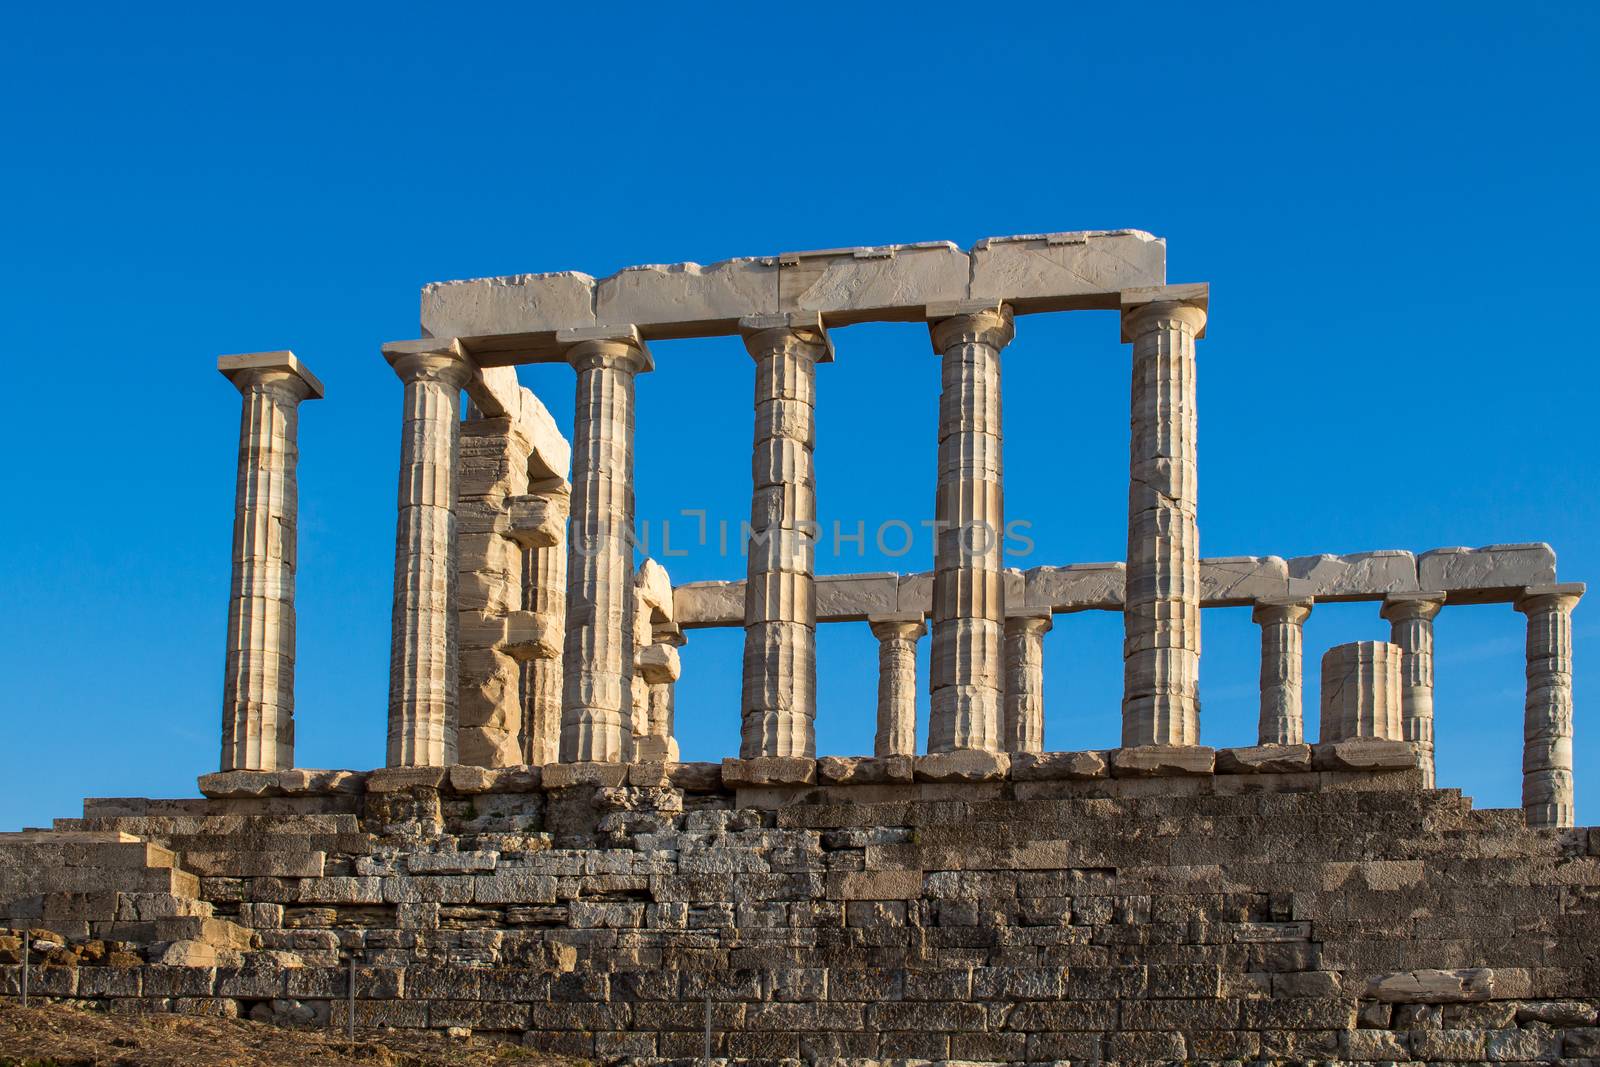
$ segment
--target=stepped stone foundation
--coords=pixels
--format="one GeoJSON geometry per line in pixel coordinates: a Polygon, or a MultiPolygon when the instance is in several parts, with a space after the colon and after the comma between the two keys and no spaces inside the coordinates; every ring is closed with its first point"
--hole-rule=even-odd
{"type": "MultiPolygon", "coordinates": [[[[386,767],[365,772],[294,767],[297,406],[322,388],[290,352],[223,357],[219,367],[243,393],[220,771],[200,778],[200,799],[89,799],[80,818],[0,837],[0,925],[33,932],[29,990],[123,1012],[181,1012],[322,1025],[466,1030],[607,1063],[686,1063],[701,1057],[767,1064],[1600,1063],[1600,832],[1574,826],[1572,615],[1585,586],[1557,580],[1554,551],[1539,543],[1307,556],[1200,556],[1196,376],[1210,310],[1207,285],[1166,283],[1163,241],[1138,231],[1094,231],[798,253],[625,270],[600,281],[572,271],[428,285],[419,337],[382,346],[400,381],[401,429],[386,767]],[[1029,315],[1119,309],[1132,372],[1126,560],[1006,567],[1001,365],[1026,355],[1029,315]],[[818,574],[817,413],[849,350],[847,327],[875,320],[928,330],[940,375],[932,558],[909,574],[818,574]],[[654,370],[650,342],[720,336],[756,362],[750,524],[743,579],[674,584],[658,562],[634,559],[636,377],[654,370]],[[1434,618],[1457,604],[1514,608],[1525,636],[1521,809],[1487,812],[1434,781],[1434,618]],[[1124,631],[1121,749],[1046,752],[1045,641],[1063,639],[1055,615],[1117,611],[1124,631]],[[1201,743],[1201,617],[1214,607],[1248,607],[1261,629],[1259,745],[1217,749],[1201,743]],[[693,630],[743,629],[741,700],[684,714],[724,724],[734,760],[680,763],[675,684],[693,664],[693,630]],[[865,621],[879,648],[876,699],[818,708],[816,628],[865,621]],[[1322,654],[1320,731],[1304,743],[1304,622],[1319,601],[1372,603],[1371,629],[1322,654]],[[567,364],[577,378],[573,447],[514,371],[520,363],[567,364]],[[875,718],[874,757],[816,756],[818,717],[875,718]],[[915,694],[921,638],[929,636],[930,724],[918,754],[915,694]]],[[[0,932],[0,995],[20,991],[22,939],[0,932]]]]}

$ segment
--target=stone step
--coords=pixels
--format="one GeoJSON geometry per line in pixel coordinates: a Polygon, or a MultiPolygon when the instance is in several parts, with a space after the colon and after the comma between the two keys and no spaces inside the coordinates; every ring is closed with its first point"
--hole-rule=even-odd
{"type": "Polygon", "coordinates": [[[252,946],[254,935],[251,931],[229,920],[212,917],[175,917],[155,920],[155,939],[165,941],[193,940],[203,942],[218,948],[246,950],[252,946]]]}

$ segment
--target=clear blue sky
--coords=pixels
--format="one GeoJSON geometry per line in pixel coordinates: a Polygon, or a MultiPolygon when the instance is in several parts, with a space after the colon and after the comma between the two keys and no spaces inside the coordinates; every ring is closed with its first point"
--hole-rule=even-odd
{"type": "MultiPolygon", "coordinates": [[[[1133,16],[1106,5],[610,5],[405,6],[25,5],[10,11],[0,75],[0,270],[11,400],[0,433],[0,829],[75,814],[82,795],[185,795],[216,764],[238,395],[213,369],[218,353],[292,347],[327,384],[329,398],[303,408],[298,729],[302,765],[374,767],[383,755],[400,388],[378,345],[417,334],[417,288],[430,280],[569,268],[602,275],[629,264],[1052,230],[1139,227],[1168,239],[1170,280],[1212,283],[1212,322],[1200,356],[1202,552],[1216,556],[1551,541],[1566,580],[1600,579],[1600,509],[1594,464],[1595,325],[1597,10],[1592,4],[1381,4],[1318,9],[1143,4],[1133,16]]],[[[1033,522],[1034,564],[1120,559],[1124,541],[1128,356],[1111,313],[1025,318],[1005,359],[1008,514],[1033,522]]],[[[838,362],[819,371],[818,465],[823,522],[925,517],[933,502],[937,366],[919,326],[866,326],[837,331],[838,362]]],[[[638,390],[638,499],[641,518],[700,506],[735,523],[747,513],[752,368],[738,341],[663,342],[638,390]]],[[[1497,606],[1447,609],[1437,627],[1439,778],[1493,807],[1519,803],[1523,618],[1497,606]]],[[[1062,617],[1046,641],[1047,741],[1054,748],[1109,746],[1117,740],[1120,620],[1101,614],[1062,617]]],[[[1204,736],[1219,746],[1254,740],[1258,635],[1242,608],[1205,613],[1204,736]]],[[[692,635],[677,713],[686,757],[715,759],[736,749],[739,636],[733,631],[692,635]]],[[[870,749],[876,649],[864,626],[826,627],[821,637],[819,747],[838,754],[870,749]]],[[[1600,724],[1589,712],[1600,667],[1600,606],[1577,613],[1579,821],[1600,818],[1600,724]]],[[[1388,633],[1372,605],[1319,607],[1307,627],[1308,709],[1325,647],[1388,633]]],[[[571,371],[539,367],[523,378],[570,428],[571,371]]],[[[672,564],[675,580],[742,576],[744,562],[699,550],[672,564]]],[[[922,569],[875,554],[821,560],[823,571],[922,569]]]]}

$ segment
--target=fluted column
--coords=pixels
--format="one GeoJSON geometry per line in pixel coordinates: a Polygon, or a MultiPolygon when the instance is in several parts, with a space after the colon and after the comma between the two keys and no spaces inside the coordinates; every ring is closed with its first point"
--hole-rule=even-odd
{"type": "Polygon", "coordinates": [[[322,384],[288,351],[222,356],[217,368],[242,394],[235,506],[220,769],[274,770],[294,767],[294,730],[293,725],[295,636],[294,598],[297,546],[297,423],[299,402],[323,396],[322,384]]]}
{"type": "Polygon", "coordinates": [[[1005,662],[1004,719],[1005,749],[1011,753],[1037,753],[1043,751],[1043,635],[1052,628],[1052,615],[1047,610],[1034,614],[1013,615],[1005,619],[1004,657],[1005,662]]]}
{"type": "Polygon", "coordinates": [[[928,307],[932,345],[943,361],[939,420],[938,475],[935,506],[936,532],[931,653],[929,752],[964,750],[1001,751],[1004,623],[1003,536],[1004,529],[1000,355],[1015,333],[1009,306],[928,307]]]}
{"type": "Polygon", "coordinates": [[[653,368],[648,351],[633,330],[605,335],[593,330],[572,332],[568,358],[578,375],[572,456],[571,520],[568,547],[567,619],[563,661],[561,756],[562,762],[620,762],[631,752],[632,685],[634,656],[633,528],[634,524],[633,453],[635,375],[653,368]]]}
{"type": "Polygon", "coordinates": [[[811,757],[815,755],[815,615],[813,562],[815,547],[815,488],[812,455],[815,432],[815,364],[832,360],[830,343],[816,315],[808,322],[796,316],[766,316],[741,321],[745,343],[756,364],[753,490],[748,548],[743,662],[741,756],[811,757]]]}
{"type": "Polygon", "coordinates": [[[443,340],[386,345],[383,352],[404,384],[404,396],[392,628],[387,758],[389,766],[442,766],[457,761],[458,695],[457,539],[454,478],[459,443],[461,391],[473,370],[457,341],[443,340]]]}
{"type": "Polygon", "coordinates": [[[1330,648],[1322,658],[1319,743],[1361,738],[1402,740],[1400,666],[1402,654],[1400,647],[1386,642],[1366,641],[1347,643],[1330,648]]]}
{"type": "Polygon", "coordinates": [[[1300,744],[1304,742],[1303,719],[1303,626],[1314,605],[1310,599],[1288,598],[1268,598],[1255,602],[1251,619],[1261,627],[1260,699],[1259,744],[1300,744]]]}
{"type": "Polygon", "coordinates": [[[1523,810],[1529,827],[1572,827],[1576,821],[1572,753],[1573,722],[1571,614],[1586,588],[1581,582],[1528,587],[1515,603],[1516,610],[1527,616],[1526,659],[1526,685],[1523,766],[1523,810]]]}
{"type": "Polygon", "coordinates": [[[877,727],[873,753],[880,758],[893,755],[914,755],[916,748],[916,661],[918,641],[927,630],[923,616],[916,615],[869,617],[869,627],[879,642],[879,672],[877,698],[877,727]]]}
{"type": "Polygon", "coordinates": [[[1401,715],[1402,737],[1417,746],[1425,787],[1433,788],[1435,783],[1433,700],[1433,621],[1446,601],[1443,593],[1393,593],[1385,598],[1380,614],[1391,623],[1391,643],[1401,648],[1401,715]]]}
{"type": "Polygon", "coordinates": [[[1128,536],[1124,652],[1123,745],[1131,746],[1155,744],[1190,745],[1199,744],[1200,593],[1197,512],[1195,341],[1205,333],[1207,299],[1206,286],[1165,286],[1123,293],[1122,334],[1133,345],[1128,536]]]}

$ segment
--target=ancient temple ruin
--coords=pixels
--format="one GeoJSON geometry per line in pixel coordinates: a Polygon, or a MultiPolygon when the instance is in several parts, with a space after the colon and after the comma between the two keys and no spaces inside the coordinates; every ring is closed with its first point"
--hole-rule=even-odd
{"type": "Polygon", "coordinates": [[[1201,558],[1197,523],[1195,367],[1209,312],[1207,285],[1167,283],[1164,242],[1140,231],[1093,231],[824,251],[627,269],[600,281],[572,271],[432,284],[422,291],[422,337],[382,346],[403,390],[386,768],[352,771],[299,770],[294,754],[297,407],[323,387],[291,352],[223,357],[218,366],[243,396],[220,770],[200,778],[201,800],[93,799],[54,829],[5,836],[0,905],[8,922],[121,944],[124,966],[48,966],[45,992],[141,1008],[337,1023],[473,1029],[583,1056],[642,1062],[699,1056],[703,1008],[719,1057],[790,1061],[1542,1060],[1600,1056],[1600,975],[1587,948],[1600,933],[1600,838],[1573,825],[1571,615],[1585,587],[1558,580],[1553,550],[1539,543],[1332,555],[1201,558]],[[1132,359],[1126,560],[1006,567],[1000,387],[1005,348],[1033,315],[1116,308],[1132,359]],[[926,330],[940,365],[934,559],[928,572],[816,576],[815,381],[856,324],[878,320],[926,330]],[[635,377],[652,371],[651,341],[726,336],[756,361],[750,519],[745,574],[673,586],[666,569],[636,552],[633,477],[635,377]],[[1447,606],[1503,602],[1526,617],[1522,811],[1485,812],[1433,780],[1433,619],[1447,606]],[[1125,620],[1121,748],[1046,753],[1041,651],[1055,614],[1116,610],[1125,620]],[[1261,627],[1259,744],[1222,750],[1205,745],[1198,708],[1203,610],[1243,605],[1261,627]],[[817,754],[815,738],[816,701],[816,626],[864,620],[880,644],[874,753],[817,754]],[[719,764],[680,761],[673,699],[684,643],[709,626],[744,630],[738,755],[731,752],[732,707],[693,710],[729,722],[730,752],[719,764]],[[1319,601],[1374,603],[1374,637],[1325,651],[1316,743],[1305,741],[1302,626],[1319,601]],[[578,377],[571,447],[515,367],[566,362],[578,377]],[[916,664],[925,647],[931,688],[926,752],[916,752],[916,664]]]}

